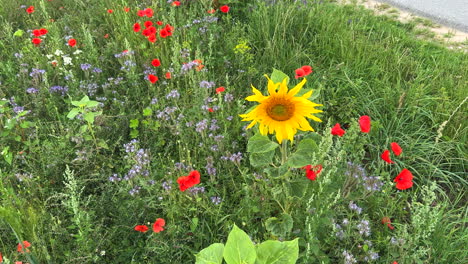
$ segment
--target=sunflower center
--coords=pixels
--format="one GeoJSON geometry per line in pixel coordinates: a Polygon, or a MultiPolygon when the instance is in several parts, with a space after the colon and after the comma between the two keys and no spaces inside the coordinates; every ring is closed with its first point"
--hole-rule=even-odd
{"type": "Polygon", "coordinates": [[[288,100],[284,99],[275,99],[277,100],[272,100],[267,106],[267,113],[269,117],[277,121],[284,121],[289,119],[294,115],[295,107],[294,103],[288,100]]]}

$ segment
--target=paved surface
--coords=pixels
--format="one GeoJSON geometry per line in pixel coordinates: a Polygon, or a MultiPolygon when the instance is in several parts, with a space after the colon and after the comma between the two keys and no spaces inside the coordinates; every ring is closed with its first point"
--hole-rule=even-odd
{"type": "Polygon", "coordinates": [[[455,28],[468,33],[468,0],[376,0],[378,1],[387,3],[404,10],[435,20],[435,22],[455,28]]]}

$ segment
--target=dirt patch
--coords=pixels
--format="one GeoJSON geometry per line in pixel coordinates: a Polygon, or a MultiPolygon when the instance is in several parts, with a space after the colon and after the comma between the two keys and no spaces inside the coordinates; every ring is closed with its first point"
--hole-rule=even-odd
{"type": "Polygon", "coordinates": [[[339,3],[344,4],[357,4],[374,11],[375,15],[382,15],[389,16],[403,23],[415,22],[417,26],[415,30],[417,34],[424,38],[432,39],[446,44],[451,49],[462,49],[466,50],[468,47],[468,32],[464,32],[459,30],[435,23],[429,19],[421,17],[409,12],[395,7],[388,4],[379,2],[372,0],[338,0],[339,3]]]}

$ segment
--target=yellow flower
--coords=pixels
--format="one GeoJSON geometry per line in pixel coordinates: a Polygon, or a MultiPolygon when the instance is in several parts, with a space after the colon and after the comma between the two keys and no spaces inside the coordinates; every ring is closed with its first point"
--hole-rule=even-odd
{"type": "Polygon", "coordinates": [[[288,139],[292,142],[295,135],[298,129],[304,131],[314,131],[306,117],[318,122],[322,122],[318,117],[312,115],[323,111],[314,108],[322,105],[311,102],[307,99],[312,95],[312,90],[299,97],[294,97],[302,88],[306,82],[305,78],[288,92],[287,81],[285,78],[281,83],[275,83],[265,75],[268,80],[268,96],[264,96],[259,90],[252,86],[254,95],[248,96],[246,100],[260,102],[253,110],[246,114],[240,115],[243,119],[242,121],[252,121],[247,128],[250,128],[259,123],[260,134],[264,135],[276,133],[276,138],[279,143],[288,139]]]}

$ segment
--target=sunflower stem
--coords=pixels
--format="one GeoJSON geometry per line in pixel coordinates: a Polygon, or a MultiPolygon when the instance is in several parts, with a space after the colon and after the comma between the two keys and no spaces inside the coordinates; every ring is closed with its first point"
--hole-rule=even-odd
{"type": "Polygon", "coordinates": [[[286,163],[287,159],[287,140],[283,140],[283,142],[282,142],[280,150],[282,155],[281,164],[282,165],[284,165],[286,163]]]}

